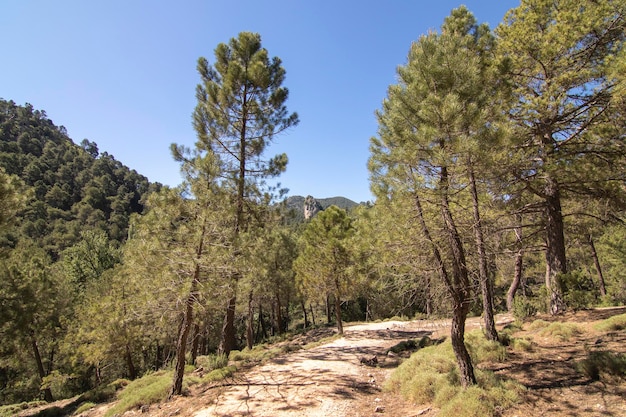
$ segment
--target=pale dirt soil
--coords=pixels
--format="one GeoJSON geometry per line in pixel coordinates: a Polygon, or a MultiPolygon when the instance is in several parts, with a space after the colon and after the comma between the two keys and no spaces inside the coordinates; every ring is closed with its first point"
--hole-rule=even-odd
{"type": "MultiPolygon", "coordinates": [[[[232,377],[218,383],[192,386],[189,395],[176,398],[169,402],[126,412],[124,416],[142,415],[146,416],[233,417],[247,416],[264,417],[323,417],[357,417],[387,415],[396,417],[437,416],[437,409],[429,404],[415,405],[406,401],[397,394],[385,392],[380,388],[402,358],[385,356],[388,349],[400,342],[428,335],[432,338],[446,336],[449,331],[449,320],[419,320],[410,322],[389,322],[360,324],[346,327],[344,337],[311,349],[301,350],[282,355],[262,365],[239,371],[232,377]],[[360,358],[377,355],[379,362],[377,366],[368,366],[360,363],[360,358]]],[[[502,417],[564,416],[626,416],[626,383],[617,381],[611,383],[593,382],[575,370],[575,362],[585,358],[590,350],[597,349],[626,353],[626,331],[600,333],[593,329],[593,323],[611,316],[626,312],[626,308],[616,309],[600,309],[570,313],[555,318],[541,317],[542,319],[575,322],[584,332],[568,341],[544,337],[528,330],[516,333],[515,337],[527,336],[536,341],[532,351],[519,353],[509,349],[509,358],[506,362],[480,365],[505,377],[513,378],[528,387],[523,403],[502,413],[502,417]]],[[[82,414],[83,417],[101,417],[109,406],[103,405],[82,414]]],[[[510,315],[497,315],[499,329],[513,320],[510,315]]],[[[467,323],[467,331],[480,326],[480,318],[470,318],[467,323]]],[[[304,344],[311,340],[303,336],[301,340],[290,342],[304,344]]]]}

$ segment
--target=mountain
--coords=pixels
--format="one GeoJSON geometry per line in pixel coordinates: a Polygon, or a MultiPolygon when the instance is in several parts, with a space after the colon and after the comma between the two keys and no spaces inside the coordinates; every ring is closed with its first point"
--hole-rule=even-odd
{"type": "MultiPolygon", "coordinates": [[[[85,139],[78,145],[71,141],[64,126],[57,126],[49,119],[44,111],[36,110],[29,104],[21,107],[13,102],[0,99],[0,168],[10,175],[17,176],[32,192],[32,197],[18,220],[18,235],[36,240],[54,256],[79,239],[81,231],[92,229],[103,230],[112,239],[122,242],[126,237],[131,214],[143,212],[143,199],[147,193],[159,189],[161,184],[149,182],[147,178],[130,169],[106,152],[99,152],[97,145],[85,139]]],[[[4,243],[15,242],[18,236],[0,237],[4,243]]]]}
{"type": "Polygon", "coordinates": [[[307,217],[305,213],[305,203],[313,207],[317,206],[317,210],[313,210],[312,215],[333,205],[348,211],[359,205],[359,204],[347,198],[339,196],[327,198],[315,198],[311,196],[304,197],[302,196],[291,196],[286,199],[285,202],[286,209],[292,213],[294,222],[303,222],[307,217]]]}

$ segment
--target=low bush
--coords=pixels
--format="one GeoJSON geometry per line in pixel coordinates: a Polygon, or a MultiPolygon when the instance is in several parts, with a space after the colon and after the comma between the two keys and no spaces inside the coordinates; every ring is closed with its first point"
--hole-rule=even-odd
{"type": "Polygon", "coordinates": [[[572,337],[581,333],[579,327],[572,323],[552,322],[540,332],[540,335],[550,337],[554,337],[564,341],[571,339],[572,337]]]}
{"type": "Polygon", "coordinates": [[[506,358],[506,348],[498,341],[493,341],[487,340],[481,330],[477,330],[466,333],[465,338],[465,343],[472,358],[473,363],[476,364],[483,362],[503,362],[506,358]]]}
{"type": "MultiPolygon", "coordinates": [[[[438,417],[456,417],[460,416],[475,417],[486,417],[493,416],[520,401],[520,393],[524,390],[522,386],[512,381],[502,379],[491,372],[475,368],[478,385],[465,389],[461,389],[457,365],[450,342],[446,341],[440,345],[427,347],[418,351],[398,367],[388,380],[384,389],[399,392],[410,401],[420,404],[434,403],[440,410],[438,417]]],[[[491,350],[491,343],[476,342],[483,336],[473,335],[468,338],[468,346],[474,341],[474,350],[478,352],[477,346],[490,346],[485,351],[490,353],[484,357],[488,357],[500,349],[491,350]]]]}
{"type": "Polygon", "coordinates": [[[198,356],[196,359],[196,365],[200,367],[204,368],[205,371],[209,372],[216,369],[222,368],[228,365],[228,356],[221,354],[212,354],[214,355],[198,356]]]}
{"type": "Polygon", "coordinates": [[[595,325],[595,328],[600,331],[617,331],[621,330],[626,329],[626,314],[622,314],[620,315],[614,316],[600,322],[595,325]]]}
{"type": "Polygon", "coordinates": [[[106,412],[105,417],[108,417],[117,414],[121,414],[126,411],[144,405],[148,405],[162,401],[166,399],[171,387],[173,375],[171,371],[158,371],[144,376],[141,378],[133,381],[121,391],[117,395],[119,401],[111,408],[106,412]]]}
{"type": "Polygon", "coordinates": [[[603,380],[609,382],[613,379],[626,379],[626,355],[605,351],[590,351],[587,358],[581,361],[576,364],[577,370],[589,378],[594,381],[603,380]]]}

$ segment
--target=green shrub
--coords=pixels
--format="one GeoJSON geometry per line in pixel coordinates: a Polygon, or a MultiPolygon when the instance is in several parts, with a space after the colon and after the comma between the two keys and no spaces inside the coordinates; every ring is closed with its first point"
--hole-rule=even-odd
{"type": "MultiPolygon", "coordinates": [[[[399,392],[406,398],[416,403],[421,404],[433,403],[441,409],[438,415],[444,417],[475,416],[486,417],[495,416],[498,412],[520,401],[520,393],[525,389],[516,382],[502,379],[492,372],[474,368],[478,385],[465,389],[461,389],[457,366],[450,342],[446,341],[440,345],[427,347],[416,352],[396,369],[384,386],[385,389],[399,392]]],[[[468,338],[479,340],[485,336],[479,335],[468,338]]],[[[474,346],[491,345],[480,343],[474,342],[474,346]]]]}
{"type": "Polygon", "coordinates": [[[96,403],[90,402],[84,402],[74,411],[73,415],[79,415],[84,412],[93,408],[96,406],[96,403]]]}
{"type": "Polygon", "coordinates": [[[477,330],[466,333],[465,338],[465,343],[472,358],[472,361],[476,364],[484,362],[503,362],[506,358],[506,348],[498,341],[491,341],[486,339],[481,330],[477,330]]]}
{"type": "Polygon", "coordinates": [[[510,344],[511,348],[515,351],[522,352],[520,351],[527,352],[532,351],[533,347],[533,343],[530,339],[524,338],[512,338],[510,344]]]}
{"type": "Polygon", "coordinates": [[[216,369],[222,368],[228,365],[228,356],[221,354],[212,354],[214,355],[200,356],[196,357],[196,365],[202,367],[205,371],[209,372],[216,369]]]}
{"type": "Polygon", "coordinates": [[[584,273],[580,270],[576,270],[565,274],[558,274],[557,279],[563,295],[563,299],[568,307],[576,310],[590,307],[596,303],[598,294],[595,286],[590,276],[584,273]]]}
{"type": "Polygon", "coordinates": [[[118,402],[106,412],[105,417],[111,416],[115,414],[121,414],[126,411],[144,405],[148,405],[162,401],[166,399],[171,387],[173,375],[171,371],[159,371],[154,373],[148,374],[139,379],[132,381],[128,386],[118,393],[118,402]]]}
{"type": "Polygon", "coordinates": [[[577,370],[591,379],[595,381],[601,380],[610,380],[611,378],[622,379],[626,378],[626,355],[622,354],[616,354],[612,352],[604,351],[590,351],[587,358],[581,361],[576,364],[577,370]]]}
{"type": "Polygon", "coordinates": [[[564,341],[572,338],[572,337],[581,333],[579,327],[572,323],[552,322],[539,333],[543,336],[554,337],[564,341]]]}
{"type": "Polygon", "coordinates": [[[534,331],[548,327],[551,323],[541,319],[538,319],[534,321],[528,326],[528,330],[534,331]]]}
{"type": "Polygon", "coordinates": [[[537,307],[536,302],[526,297],[521,297],[517,296],[519,297],[514,298],[513,305],[513,314],[516,319],[522,321],[530,317],[535,315],[538,311],[537,307]]]}
{"type": "Polygon", "coordinates": [[[621,330],[626,329],[626,314],[622,314],[615,316],[611,317],[595,325],[595,328],[600,331],[617,331],[621,330]]]}

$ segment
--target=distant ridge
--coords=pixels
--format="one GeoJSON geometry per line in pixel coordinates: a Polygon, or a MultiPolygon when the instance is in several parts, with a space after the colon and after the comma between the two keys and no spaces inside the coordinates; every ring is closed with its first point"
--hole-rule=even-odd
{"type": "MultiPolygon", "coordinates": [[[[322,210],[334,205],[345,210],[349,210],[359,205],[359,204],[347,198],[339,196],[326,198],[314,198],[321,206],[322,210]]],[[[304,221],[305,218],[304,213],[305,196],[290,196],[285,201],[285,203],[287,210],[292,211],[294,215],[294,220],[297,222],[304,221]]]]}

